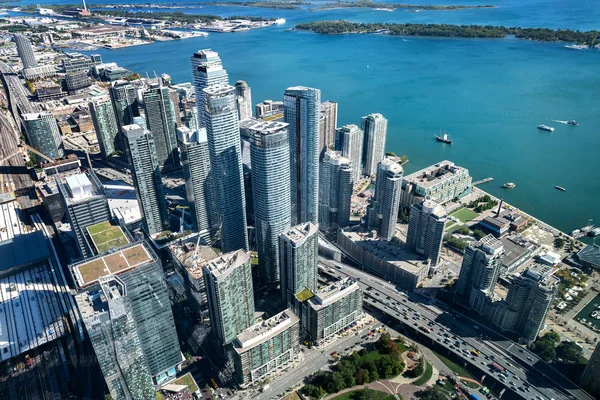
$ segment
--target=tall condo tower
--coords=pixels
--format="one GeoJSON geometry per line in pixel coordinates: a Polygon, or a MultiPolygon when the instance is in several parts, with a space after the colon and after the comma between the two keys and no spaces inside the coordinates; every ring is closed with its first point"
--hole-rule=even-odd
{"type": "Polygon", "coordinates": [[[89,104],[89,109],[97,136],[102,157],[106,158],[117,150],[119,146],[117,141],[119,130],[117,121],[112,104],[109,97],[105,96],[92,100],[89,104]]]}
{"type": "Polygon", "coordinates": [[[242,80],[238,80],[235,85],[236,93],[236,103],[238,111],[239,119],[241,121],[252,118],[252,109],[251,90],[247,83],[242,80]]]}
{"type": "Polygon", "coordinates": [[[362,171],[363,134],[363,131],[354,124],[347,124],[337,130],[337,136],[338,142],[336,148],[342,152],[342,156],[347,158],[351,164],[353,172],[352,176],[353,178],[353,182],[357,182],[360,178],[362,171]]]}
{"type": "Polygon", "coordinates": [[[430,260],[431,266],[437,266],[440,254],[447,214],[445,208],[432,200],[427,199],[422,202],[414,204],[411,207],[408,231],[407,234],[406,245],[409,250],[421,255],[430,260]]]}
{"type": "Polygon", "coordinates": [[[327,151],[324,156],[320,168],[319,207],[319,214],[320,228],[326,230],[332,230],[347,227],[349,223],[351,200],[353,185],[353,169],[348,159],[342,156],[340,151],[327,151]]]}
{"type": "Polygon", "coordinates": [[[205,99],[205,94],[203,90],[212,85],[221,84],[228,84],[229,81],[227,71],[223,68],[221,60],[218,53],[208,49],[196,51],[191,58],[191,62],[193,81],[195,89],[195,96],[198,114],[198,127],[204,127],[203,114],[205,99]]]}
{"type": "Polygon", "coordinates": [[[129,163],[132,170],[132,175],[137,197],[142,212],[143,220],[143,227],[147,234],[150,235],[160,232],[168,228],[169,224],[167,207],[162,184],[158,162],[156,155],[156,148],[152,134],[138,125],[133,124],[124,126],[122,130],[129,163]]]}
{"type": "Polygon", "coordinates": [[[132,84],[125,80],[121,80],[113,83],[109,89],[109,93],[113,106],[119,132],[116,140],[118,149],[119,149],[125,152],[127,151],[123,142],[124,140],[121,135],[123,126],[134,124],[136,117],[139,119],[139,103],[136,94],[136,89],[132,84]]]}
{"type": "Polygon", "coordinates": [[[318,223],[319,169],[320,136],[319,127],[320,101],[321,94],[320,90],[301,86],[287,88],[284,94],[284,121],[289,124],[288,130],[289,134],[291,185],[292,225],[308,222],[318,223]]]}
{"type": "Polygon", "coordinates": [[[403,169],[396,157],[385,157],[378,165],[376,178],[375,195],[369,207],[367,216],[369,229],[376,229],[383,240],[391,240],[395,232],[401,194],[401,189],[403,173],[403,169]]]}
{"type": "Polygon", "coordinates": [[[280,274],[279,259],[279,235],[291,226],[290,176],[289,163],[289,149],[287,124],[282,122],[256,120],[257,123],[252,125],[248,130],[251,138],[251,162],[252,186],[259,267],[259,278],[266,282],[274,282],[279,281],[280,274]]]}
{"type": "Polygon", "coordinates": [[[362,156],[362,162],[364,169],[364,174],[370,176],[376,173],[378,163],[384,158],[386,141],[387,129],[388,120],[378,113],[373,113],[366,116],[362,117],[361,123],[361,127],[364,132],[364,140],[362,156]]]}
{"type": "Polygon", "coordinates": [[[29,142],[31,146],[50,158],[62,158],[64,155],[64,147],[58,125],[53,115],[48,111],[41,111],[41,112],[22,114],[23,124],[29,142]]]}
{"type": "Polygon", "coordinates": [[[147,129],[149,129],[154,139],[156,150],[156,156],[160,169],[173,169],[179,167],[179,155],[177,149],[176,130],[177,126],[175,110],[174,106],[172,102],[168,87],[163,87],[161,83],[151,85],[148,89],[144,91],[143,96],[147,129]]]}
{"type": "Polygon", "coordinates": [[[241,152],[239,124],[234,91],[234,87],[227,84],[217,84],[202,90],[205,102],[203,106],[208,142],[217,209],[221,219],[221,231],[222,249],[227,252],[241,249],[248,250],[248,238],[245,211],[246,202],[245,198],[241,152]]]}
{"type": "Polygon", "coordinates": [[[18,56],[20,57],[23,64],[24,69],[37,67],[38,66],[37,62],[35,58],[34,51],[30,41],[26,36],[19,34],[14,34],[13,36],[17,49],[18,56]]]}
{"type": "Polygon", "coordinates": [[[320,155],[323,156],[327,149],[333,149],[335,145],[336,130],[337,126],[338,103],[330,101],[321,102],[320,111],[320,155]]]}

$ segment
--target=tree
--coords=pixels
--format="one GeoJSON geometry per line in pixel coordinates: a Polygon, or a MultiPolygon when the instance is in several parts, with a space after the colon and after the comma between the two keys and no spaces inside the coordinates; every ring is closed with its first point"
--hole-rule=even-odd
{"type": "Polygon", "coordinates": [[[553,361],[556,357],[555,343],[552,338],[547,338],[547,333],[544,337],[538,338],[530,347],[531,351],[538,355],[541,358],[547,362],[553,361]]]}
{"type": "Polygon", "coordinates": [[[346,387],[345,382],[343,375],[339,372],[334,372],[331,376],[326,388],[327,392],[331,393],[335,393],[340,391],[344,389],[346,387]]]}
{"type": "Polygon", "coordinates": [[[484,231],[483,231],[479,229],[475,229],[474,231],[473,229],[473,234],[476,239],[479,240],[487,235],[486,234],[484,231]]]}
{"type": "Polygon", "coordinates": [[[319,386],[317,386],[313,384],[307,384],[302,388],[302,392],[308,396],[312,397],[313,398],[320,398],[326,394],[325,390],[319,386]]]}
{"type": "Polygon", "coordinates": [[[565,363],[569,364],[573,364],[582,363],[583,353],[582,349],[578,346],[575,342],[563,341],[556,348],[556,357],[560,359],[565,363]]]}
{"type": "Polygon", "coordinates": [[[556,332],[550,331],[543,335],[542,339],[552,341],[556,346],[560,341],[560,335],[556,332]]]}
{"type": "Polygon", "coordinates": [[[447,398],[445,394],[436,386],[433,386],[415,393],[415,394],[419,399],[426,400],[446,400],[447,398]]]}

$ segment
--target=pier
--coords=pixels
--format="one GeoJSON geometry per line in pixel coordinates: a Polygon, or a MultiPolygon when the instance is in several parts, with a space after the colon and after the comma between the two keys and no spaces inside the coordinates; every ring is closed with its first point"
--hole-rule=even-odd
{"type": "Polygon", "coordinates": [[[473,182],[472,185],[475,186],[489,182],[494,180],[494,178],[493,177],[489,177],[484,179],[483,179],[473,182]]]}

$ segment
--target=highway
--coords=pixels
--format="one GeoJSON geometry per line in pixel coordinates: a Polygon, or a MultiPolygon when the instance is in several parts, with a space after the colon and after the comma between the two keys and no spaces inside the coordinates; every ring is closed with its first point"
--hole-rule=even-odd
{"type": "Polygon", "coordinates": [[[531,352],[463,315],[452,311],[446,312],[440,303],[427,304],[428,300],[413,293],[408,294],[398,290],[396,286],[355,268],[345,265],[340,270],[334,267],[340,263],[320,258],[320,263],[327,266],[327,272],[334,276],[341,277],[350,276],[358,281],[365,294],[364,299],[365,303],[384,312],[429,339],[440,347],[444,348],[479,370],[496,381],[496,385],[502,385],[522,398],[551,400],[566,399],[593,400],[590,396],[553,369],[531,352]],[[490,365],[493,361],[510,371],[510,377],[505,377],[501,374],[492,370],[490,365]],[[476,357],[470,352],[475,348],[480,354],[476,357]],[[428,332],[419,327],[427,328],[428,332]]]}

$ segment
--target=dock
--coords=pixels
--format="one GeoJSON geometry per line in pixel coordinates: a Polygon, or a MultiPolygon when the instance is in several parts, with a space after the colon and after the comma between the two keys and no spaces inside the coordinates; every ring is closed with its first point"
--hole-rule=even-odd
{"type": "Polygon", "coordinates": [[[484,179],[483,179],[473,182],[472,185],[475,186],[489,182],[494,180],[494,178],[493,177],[489,177],[484,179]]]}

